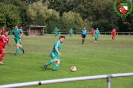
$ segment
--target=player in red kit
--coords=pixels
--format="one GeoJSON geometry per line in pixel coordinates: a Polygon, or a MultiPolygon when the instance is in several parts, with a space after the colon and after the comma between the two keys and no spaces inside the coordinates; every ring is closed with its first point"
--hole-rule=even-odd
{"type": "Polygon", "coordinates": [[[115,40],[116,33],[116,29],[114,28],[111,33],[112,35],[112,40],[115,40]]]}
{"type": "Polygon", "coordinates": [[[2,27],[1,34],[2,35],[4,35],[5,31],[6,33],[6,28],[4,27],[2,27]]]}
{"type": "Polygon", "coordinates": [[[0,58],[0,64],[3,65],[3,62],[2,61],[5,55],[5,50],[4,49],[6,45],[7,44],[9,44],[7,45],[11,47],[11,45],[9,43],[9,38],[6,36],[8,36],[8,32],[5,32],[4,34],[0,36],[0,55],[1,53],[0,58]]]}
{"type": "Polygon", "coordinates": [[[91,30],[92,38],[94,36],[95,30],[93,29],[91,30]]]}

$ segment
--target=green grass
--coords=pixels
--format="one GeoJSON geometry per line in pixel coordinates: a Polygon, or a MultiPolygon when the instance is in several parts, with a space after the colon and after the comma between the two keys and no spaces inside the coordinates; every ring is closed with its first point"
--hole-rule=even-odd
{"type": "MultiPolygon", "coordinates": [[[[72,38],[67,35],[65,40],[63,44],[62,43],[61,58],[61,63],[59,68],[57,72],[53,72],[52,69],[54,65],[54,64],[50,65],[46,70],[42,66],[51,59],[48,55],[53,45],[53,43],[59,38],[54,38],[54,35],[46,35],[44,36],[24,36],[22,40],[23,46],[25,49],[25,55],[24,53],[23,55],[21,50],[19,50],[19,54],[16,56],[14,55],[15,51],[15,43],[13,39],[9,35],[12,46],[10,49],[7,45],[6,49],[6,53],[7,53],[3,61],[4,65],[0,65],[0,85],[17,83],[43,80],[58,79],[63,78],[78,77],[87,76],[102,75],[107,74],[124,73],[133,72],[133,36],[117,36],[115,41],[111,41],[111,36],[107,35],[101,35],[98,42],[94,42],[94,38],[93,38],[89,35],[86,37],[85,44],[81,44],[81,36],[79,35],[74,35],[72,38]],[[72,72],[71,73],[70,68],[73,64],[77,67],[77,71],[76,72],[72,72]]],[[[62,88],[60,87],[67,88],[106,88],[106,79],[100,79],[96,80],[91,80],[72,82],[53,84],[44,85],[38,86],[33,86],[27,88],[62,88]]],[[[111,81],[111,88],[132,88],[133,86],[133,77],[121,77],[119,78],[112,78],[111,81]]]]}

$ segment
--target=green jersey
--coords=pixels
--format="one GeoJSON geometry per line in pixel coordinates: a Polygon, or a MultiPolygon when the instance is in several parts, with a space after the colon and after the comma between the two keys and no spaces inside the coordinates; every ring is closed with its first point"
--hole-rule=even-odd
{"type": "Polygon", "coordinates": [[[12,35],[16,36],[14,37],[16,38],[20,38],[20,36],[22,32],[22,30],[20,29],[15,30],[17,29],[13,29],[12,31],[12,35]]]}
{"type": "Polygon", "coordinates": [[[95,35],[99,35],[100,31],[99,33],[99,30],[95,30],[95,35]]]}
{"type": "Polygon", "coordinates": [[[56,41],[58,42],[55,42],[51,51],[51,53],[55,53],[53,54],[58,55],[57,51],[55,50],[55,46],[56,48],[57,46],[59,53],[61,49],[61,45],[60,41],[56,41]]]}
{"type": "Polygon", "coordinates": [[[59,29],[58,31],[57,27],[55,30],[54,28],[54,33],[57,34],[58,34],[59,29]]]}
{"type": "Polygon", "coordinates": [[[69,31],[69,34],[73,34],[73,30],[71,28],[69,31]]]}

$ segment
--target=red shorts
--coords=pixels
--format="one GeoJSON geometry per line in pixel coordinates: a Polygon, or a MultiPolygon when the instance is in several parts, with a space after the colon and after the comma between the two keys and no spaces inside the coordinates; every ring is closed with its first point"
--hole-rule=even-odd
{"type": "Polygon", "coordinates": [[[1,54],[4,50],[4,49],[1,45],[0,47],[0,52],[1,54]]]}
{"type": "Polygon", "coordinates": [[[112,36],[116,36],[116,34],[112,34],[112,36]]]}

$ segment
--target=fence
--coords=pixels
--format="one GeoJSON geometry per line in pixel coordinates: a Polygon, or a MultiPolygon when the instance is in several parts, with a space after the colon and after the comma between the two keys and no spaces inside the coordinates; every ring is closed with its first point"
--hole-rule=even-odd
{"type": "Polygon", "coordinates": [[[55,83],[70,82],[75,81],[88,80],[101,79],[105,79],[106,77],[107,83],[107,88],[111,88],[111,80],[110,82],[111,78],[121,77],[132,76],[133,76],[133,73],[121,73],[119,74],[112,74],[104,75],[90,76],[81,77],[69,78],[60,79],[48,80],[37,81],[31,82],[20,83],[12,84],[4,85],[0,85],[0,88],[15,88],[20,87],[33,86],[45,84],[51,84],[55,83]]]}
{"type": "MultiPolygon", "coordinates": [[[[115,34],[120,35],[133,35],[133,32],[118,32],[115,34]]],[[[111,35],[111,32],[100,32],[100,34],[105,35],[111,35]]],[[[81,32],[77,32],[77,34],[81,34],[81,32]]],[[[86,33],[89,34],[91,34],[91,32],[86,33]]]]}

